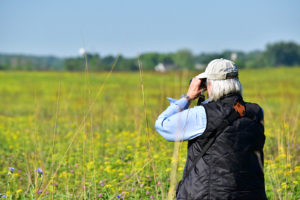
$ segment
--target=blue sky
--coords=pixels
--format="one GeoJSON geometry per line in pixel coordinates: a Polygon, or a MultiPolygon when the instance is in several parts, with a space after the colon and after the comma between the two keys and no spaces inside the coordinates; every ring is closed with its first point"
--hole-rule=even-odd
{"type": "Polygon", "coordinates": [[[175,0],[109,0],[105,1],[99,0],[87,0],[83,1],[75,0],[42,0],[1,0],[0,5],[0,53],[18,53],[42,55],[71,56],[78,55],[78,49],[84,46],[88,51],[97,53],[101,55],[116,54],[120,53],[129,57],[135,56],[141,53],[153,51],[162,52],[173,52],[179,49],[188,48],[194,53],[220,51],[227,49],[248,51],[256,49],[263,49],[267,43],[282,40],[300,42],[300,1],[296,0],[253,0],[249,1],[233,0],[212,0],[208,1],[196,0],[191,1],[175,0]]]}

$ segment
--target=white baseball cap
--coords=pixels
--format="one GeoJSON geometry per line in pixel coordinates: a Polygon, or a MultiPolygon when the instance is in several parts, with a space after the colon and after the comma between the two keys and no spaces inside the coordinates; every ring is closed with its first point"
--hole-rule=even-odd
{"type": "Polygon", "coordinates": [[[215,59],[210,62],[206,68],[205,72],[201,73],[195,77],[201,79],[205,78],[213,80],[222,80],[234,78],[238,78],[238,68],[235,64],[235,63],[229,60],[221,58],[222,59],[215,59]]]}

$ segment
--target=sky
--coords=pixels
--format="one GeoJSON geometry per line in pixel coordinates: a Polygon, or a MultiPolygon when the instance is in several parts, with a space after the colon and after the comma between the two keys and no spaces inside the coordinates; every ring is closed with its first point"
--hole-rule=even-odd
{"type": "Polygon", "coordinates": [[[61,0],[0,0],[0,53],[11,53],[41,55],[52,55],[62,57],[79,55],[79,49],[84,48],[89,52],[97,53],[102,56],[122,54],[128,57],[133,57],[146,52],[174,52],[180,49],[189,49],[196,54],[203,52],[220,52],[226,49],[248,51],[265,48],[266,44],[278,41],[292,41],[300,43],[300,1],[296,0],[209,0],[147,0],[61,0]]]}

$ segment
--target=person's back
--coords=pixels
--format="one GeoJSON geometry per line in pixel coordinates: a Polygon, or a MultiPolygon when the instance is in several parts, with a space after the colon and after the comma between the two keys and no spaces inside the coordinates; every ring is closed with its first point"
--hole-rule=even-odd
{"type": "Polygon", "coordinates": [[[183,178],[183,182],[178,190],[177,199],[236,199],[240,200],[247,199],[266,199],[264,184],[263,163],[263,148],[265,139],[264,132],[264,128],[262,123],[263,119],[263,114],[261,109],[257,104],[245,103],[245,116],[237,119],[232,124],[228,125],[224,131],[219,135],[203,157],[186,178],[186,170],[192,166],[193,161],[201,152],[207,141],[212,135],[216,127],[220,125],[232,111],[234,103],[240,98],[239,95],[233,94],[214,102],[211,102],[207,104],[203,105],[207,115],[207,127],[203,134],[188,142],[188,156],[183,178]]]}
{"type": "Polygon", "coordinates": [[[265,140],[263,119],[264,120],[263,110],[257,104],[244,102],[242,96],[242,86],[238,78],[238,67],[231,61],[223,59],[215,59],[209,63],[204,73],[200,74],[193,79],[191,83],[187,94],[179,100],[170,99],[171,104],[157,119],[155,125],[156,130],[168,141],[177,141],[188,140],[188,152],[186,164],[182,179],[179,183],[176,192],[176,196],[178,200],[213,200],[217,199],[226,200],[263,200],[267,199],[265,193],[263,165],[263,149],[265,140]],[[188,109],[191,101],[195,99],[206,90],[207,89],[209,99],[192,108],[188,109]],[[207,86],[203,87],[202,82],[207,82],[207,86]]]}

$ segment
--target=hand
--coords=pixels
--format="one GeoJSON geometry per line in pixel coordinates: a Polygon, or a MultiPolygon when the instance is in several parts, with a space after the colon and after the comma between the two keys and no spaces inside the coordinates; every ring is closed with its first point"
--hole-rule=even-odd
{"type": "Polygon", "coordinates": [[[201,82],[202,80],[197,78],[193,78],[188,90],[187,95],[188,96],[193,100],[198,97],[201,93],[205,91],[207,89],[200,88],[201,82]]]}

